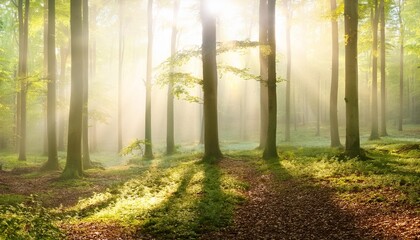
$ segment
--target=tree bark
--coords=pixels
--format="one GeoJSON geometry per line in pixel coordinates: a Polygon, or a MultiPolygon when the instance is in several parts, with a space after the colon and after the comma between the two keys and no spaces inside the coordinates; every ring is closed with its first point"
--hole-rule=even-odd
{"type": "Polygon", "coordinates": [[[201,0],[202,39],[202,51],[203,73],[203,82],[204,102],[203,106],[204,120],[204,146],[205,150],[204,155],[204,160],[218,159],[222,157],[219,145],[218,128],[217,97],[217,84],[218,78],[217,74],[216,51],[216,18],[208,10],[206,6],[210,0],[201,0]]]}
{"type": "Polygon", "coordinates": [[[372,78],[371,101],[371,129],[370,140],[374,140],[379,139],[378,122],[378,103],[377,91],[378,93],[377,84],[377,74],[378,52],[378,21],[379,17],[378,10],[378,1],[374,0],[374,4],[372,18],[372,31],[373,35],[372,48],[372,78]]]}
{"type": "MultiPolygon", "coordinates": [[[[167,144],[167,149],[166,151],[168,155],[173,154],[175,150],[174,129],[174,99],[173,90],[174,80],[172,75],[168,85],[167,104],[167,134],[166,138],[167,144]]],[[[177,48],[176,44],[178,31],[177,26],[178,15],[180,6],[180,0],[175,0],[174,4],[173,13],[172,29],[171,40],[171,56],[175,55],[177,48]]],[[[171,73],[175,72],[174,71],[174,63],[171,64],[171,73]]]]}
{"type": "Polygon", "coordinates": [[[399,108],[398,127],[398,131],[402,131],[403,129],[403,118],[404,110],[403,112],[404,104],[403,106],[404,100],[404,70],[404,26],[401,14],[403,5],[403,0],[399,0],[398,5],[399,3],[398,9],[399,7],[398,14],[398,19],[400,26],[400,72],[399,83],[400,81],[399,88],[400,86],[399,92],[400,96],[399,103],[399,108]]]}
{"type": "Polygon", "coordinates": [[[264,159],[278,158],[276,143],[277,115],[277,106],[276,83],[276,48],[275,25],[275,10],[276,0],[268,0],[268,22],[267,26],[268,37],[268,41],[270,48],[270,53],[268,56],[268,79],[267,83],[268,87],[268,124],[266,145],[264,149],[263,156],[264,159]]]}
{"type": "Polygon", "coordinates": [[[386,47],[385,40],[386,42],[385,35],[385,4],[384,0],[380,0],[380,38],[381,38],[380,42],[381,70],[381,116],[380,135],[382,136],[386,136],[388,135],[387,130],[387,125],[386,102],[386,47]]]}
{"type": "Polygon", "coordinates": [[[147,60],[146,93],[146,102],[145,125],[145,137],[146,143],[144,155],[143,157],[147,159],[153,159],[152,142],[152,135],[151,112],[151,103],[152,67],[153,62],[152,58],[153,54],[153,0],[148,0],[148,39],[147,60]]]}
{"type": "Polygon", "coordinates": [[[267,27],[268,16],[267,15],[268,9],[267,4],[267,0],[260,0],[259,13],[259,28],[260,58],[260,119],[260,142],[259,149],[264,149],[266,145],[268,126],[268,90],[267,86],[268,72],[267,57],[267,53],[266,49],[268,44],[267,27]]]}
{"type": "Polygon", "coordinates": [[[346,38],[345,53],[345,91],[346,113],[346,141],[345,152],[347,156],[354,157],[359,156],[361,153],[360,145],[359,124],[358,92],[358,65],[357,52],[358,32],[357,34],[358,26],[358,0],[345,0],[344,4],[345,4],[344,14],[345,20],[345,34],[346,38]]]}
{"type": "Polygon", "coordinates": [[[331,0],[331,11],[333,15],[331,19],[332,31],[332,65],[331,78],[330,101],[330,129],[331,143],[331,147],[342,147],[340,140],[339,132],[338,115],[338,108],[337,104],[338,96],[339,69],[339,50],[338,27],[338,23],[335,10],[336,11],[337,7],[336,0],[331,0]]]}
{"type": "Polygon", "coordinates": [[[291,111],[291,59],[292,61],[291,54],[291,11],[290,7],[291,1],[287,0],[285,2],[285,10],[287,15],[286,20],[286,38],[287,58],[287,62],[286,83],[286,101],[285,126],[285,141],[289,141],[291,140],[290,133],[291,111]]]}
{"type": "Polygon", "coordinates": [[[122,151],[123,146],[122,135],[122,85],[123,71],[124,49],[124,28],[123,30],[124,25],[123,21],[124,13],[124,0],[119,0],[119,54],[119,58],[118,62],[119,66],[118,75],[118,117],[117,136],[118,134],[117,144],[118,152],[122,151]]]}
{"type": "Polygon", "coordinates": [[[83,44],[83,105],[82,128],[82,153],[83,169],[93,168],[93,165],[90,159],[89,144],[89,105],[88,101],[89,85],[89,7],[88,0],[83,0],[82,7],[82,30],[83,38],[82,36],[83,44]]]}
{"type": "Polygon", "coordinates": [[[69,117],[68,138],[67,156],[66,165],[62,175],[63,178],[77,178],[83,176],[82,151],[82,126],[83,104],[83,49],[82,16],[82,0],[72,0],[70,3],[70,16],[71,38],[71,66],[72,64],[71,73],[71,93],[69,117]]]}
{"type": "Polygon", "coordinates": [[[26,142],[27,138],[26,131],[27,127],[26,126],[27,122],[26,118],[27,114],[26,108],[27,96],[27,85],[28,69],[27,65],[28,51],[28,38],[29,14],[30,0],[25,0],[25,4],[23,6],[23,0],[19,0],[18,3],[19,32],[19,63],[18,76],[20,84],[20,110],[19,147],[19,154],[18,159],[22,161],[26,161],[26,142]]]}
{"type": "MultiPolygon", "coordinates": [[[[59,91],[59,97],[63,103],[66,98],[65,94],[66,68],[67,63],[69,48],[68,50],[67,44],[63,44],[60,48],[60,70],[59,91]]],[[[65,149],[65,116],[65,112],[59,109],[58,134],[58,150],[60,151],[64,151],[65,149]]]]}
{"type": "Polygon", "coordinates": [[[59,170],[60,168],[58,160],[57,145],[56,110],[56,55],[55,51],[56,47],[55,40],[56,35],[55,34],[55,0],[48,0],[48,36],[47,40],[48,44],[47,50],[48,54],[48,68],[47,110],[47,118],[48,140],[48,159],[46,163],[42,168],[44,170],[59,170]]]}

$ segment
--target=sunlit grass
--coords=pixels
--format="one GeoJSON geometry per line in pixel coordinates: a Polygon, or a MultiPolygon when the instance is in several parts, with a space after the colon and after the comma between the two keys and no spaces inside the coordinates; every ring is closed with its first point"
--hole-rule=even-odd
{"type": "MultiPolygon", "coordinates": [[[[245,151],[238,153],[232,152],[233,157],[249,159],[256,164],[257,168],[263,171],[269,171],[274,173],[281,180],[294,179],[307,180],[315,182],[315,184],[323,184],[333,188],[342,196],[359,193],[367,194],[370,191],[376,192],[379,189],[387,189],[387,191],[394,191],[399,197],[395,199],[380,198],[381,201],[386,202],[398,201],[402,203],[416,204],[420,204],[420,161],[414,157],[420,155],[420,150],[410,150],[411,146],[407,141],[403,143],[390,139],[385,141],[367,142],[363,147],[368,150],[368,154],[371,159],[364,161],[354,159],[340,160],[337,156],[341,151],[327,147],[310,147],[280,146],[279,151],[280,159],[265,161],[258,157],[259,151],[245,151]]],[[[376,199],[376,195],[371,197],[376,199]]]]}
{"type": "Polygon", "coordinates": [[[153,235],[170,239],[179,238],[196,238],[199,233],[216,229],[229,224],[231,220],[235,204],[243,200],[242,192],[247,185],[222,172],[217,165],[202,162],[200,155],[179,154],[168,157],[163,156],[153,160],[133,159],[130,163],[135,163],[130,171],[137,170],[137,174],[123,184],[111,188],[104,192],[94,194],[91,198],[81,199],[77,205],[66,210],[68,214],[72,215],[72,221],[87,221],[92,222],[101,221],[117,222],[135,229],[140,228],[153,235]]]}

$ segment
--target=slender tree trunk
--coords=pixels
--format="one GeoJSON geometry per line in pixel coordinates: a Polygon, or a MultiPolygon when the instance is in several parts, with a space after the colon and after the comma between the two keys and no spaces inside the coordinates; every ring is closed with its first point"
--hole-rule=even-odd
{"type": "Polygon", "coordinates": [[[27,113],[26,109],[27,97],[27,85],[28,69],[27,65],[28,51],[28,39],[29,17],[29,7],[30,1],[26,0],[23,7],[23,0],[19,0],[18,4],[19,26],[19,58],[19,68],[18,75],[20,83],[20,132],[19,155],[18,159],[24,161],[26,160],[26,139],[27,141],[26,128],[27,121],[26,119],[27,113]]]}
{"type": "Polygon", "coordinates": [[[381,72],[381,116],[380,135],[382,136],[386,136],[388,135],[387,130],[387,126],[386,103],[386,47],[385,40],[386,42],[385,35],[385,4],[384,0],[380,0],[380,36],[381,40],[380,40],[381,72]]]}
{"type": "Polygon", "coordinates": [[[403,106],[404,100],[404,92],[403,94],[404,86],[404,26],[401,14],[403,5],[403,0],[399,0],[399,6],[398,18],[400,26],[400,76],[399,78],[400,84],[399,95],[400,93],[399,108],[398,127],[398,131],[402,131],[403,130],[403,126],[404,104],[403,106]]]}
{"type": "Polygon", "coordinates": [[[331,18],[332,30],[332,67],[331,78],[330,101],[330,129],[331,143],[331,147],[342,147],[340,140],[339,132],[338,115],[338,108],[337,104],[338,96],[339,69],[339,50],[338,27],[338,23],[336,15],[336,11],[337,7],[336,0],[331,0],[331,10],[334,16],[331,18]]]}
{"type": "MultiPolygon", "coordinates": [[[[91,83],[95,81],[96,75],[96,21],[97,11],[95,5],[94,5],[90,7],[89,12],[89,17],[94,20],[90,26],[89,43],[90,43],[89,52],[89,63],[90,61],[89,68],[89,78],[91,83]]],[[[97,151],[97,129],[98,119],[94,118],[92,123],[92,127],[90,137],[90,151],[92,152],[97,151]]]]}
{"type": "Polygon", "coordinates": [[[48,141],[48,159],[46,163],[42,168],[45,170],[59,170],[60,168],[58,160],[57,145],[56,117],[56,69],[55,36],[56,38],[55,29],[55,0],[48,0],[48,66],[48,73],[47,114],[48,141]]]}
{"type": "Polygon", "coordinates": [[[71,73],[71,93],[69,117],[68,138],[67,156],[66,165],[62,175],[63,178],[76,178],[83,175],[82,152],[82,126],[83,104],[83,58],[82,7],[82,0],[72,0],[70,3],[70,16],[71,38],[71,66],[72,64],[71,73]]]}
{"type": "Polygon", "coordinates": [[[358,90],[358,66],[357,51],[358,33],[357,35],[358,27],[358,0],[345,0],[344,4],[345,29],[345,33],[347,37],[347,40],[345,48],[345,91],[346,113],[346,144],[345,151],[348,156],[353,157],[361,155],[360,143],[359,126],[358,90]]]}
{"type": "Polygon", "coordinates": [[[146,88],[146,103],[145,126],[145,137],[146,143],[144,155],[143,157],[147,159],[153,159],[152,142],[152,133],[151,110],[151,105],[152,71],[153,59],[152,61],[153,51],[153,0],[148,0],[148,38],[147,61],[147,65],[146,88]]]}
{"type": "Polygon", "coordinates": [[[276,83],[276,48],[275,25],[275,10],[276,0],[268,0],[268,22],[267,27],[268,37],[268,41],[270,48],[270,53],[268,56],[268,79],[267,83],[268,87],[268,124],[266,145],[264,149],[263,155],[263,159],[278,158],[276,143],[277,115],[277,106],[276,83]]]}
{"type": "MultiPolygon", "coordinates": [[[[173,92],[174,78],[172,75],[168,85],[167,104],[167,142],[167,151],[166,149],[168,155],[173,154],[175,150],[174,129],[174,97],[173,92]]],[[[180,0],[175,0],[174,4],[173,15],[172,27],[171,44],[171,56],[175,55],[177,47],[176,45],[178,29],[177,28],[178,15],[180,6],[180,0]]],[[[174,71],[174,63],[171,64],[171,73],[175,72],[174,71]]]]}
{"type": "Polygon", "coordinates": [[[217,86],[218,78],[217,74],[216,51],[216,17],[209,12],[206,6],[210,0],[201,0],[202,39],[202,51],[203,73],[203,82],[204,102],[203,106],[204,110],[204,149],[205,147],[204,159],[208,160],[221,158],[222,156],[219,145],[218,128],[217,97],[217,86]]]}
{"type": "Polygon", "coordinates": [[[378,93],[377,84],[377,73],[378,51],[378,22],[379,18],[378,9],[378,1],[374,0],[374,5],[372,17],[372,31],[373,35],[372,50],[372,74],[371,105],[371,129],[370,140],[379,139],[378,122],[378,106],[377,91],[378,93]]]}
{"type": "MultiPolygon", "coordinates": [[[[43,39],[43,78],[47,80],[47,86],[48,84],[48,0],[44,0],[43,16],[44,20],[43,39]]],[[[44,137],[43,154],[44,156],[48,156],[48,95],[47,98],[44,103],[45,105],[45,115],[43,116],[46,116],[44,123],[44,137]]]]}
{"type": "Polygon", "coordinates": [[[89,89],[89,5],[88,0],[83,0],[82,5],[82,30],[83,38],[82,36],[83,44],[83,105],[82,128],[82,153],[83,169],[93,168],[93,165],[90,159],[89,146],[89,105],[88,101],[89,89]]]}
{"type": "Polygon", "coordinates": [[[124,31],[123,27],[124,27],[123,21],[124,13],[124,0],[119,0],[119,60],[118,65],[119,63],[118,78],[118,126],[117,133],[118,137],[117,144],[118,152],[122,151],[123,146],[122,135],[122,87],[123,71],[124,49],[124,31]]]}
{"type": "Polygon", "coordinates": [[[317,99],[317,119],[316,134],[314,135],[319,136],[320,136],[320,132],[321,116],[321,101],[322,97],[321,90],[321,80],[319,75],[318,78],[318,87],[317,92],[318,90],[317,99]]]}
{"type": "Polygon", "coordinates": [[[286,83],[286,103],[285,124],[285,141],[289,141],[291,140],[290,136],[290,132],[291,110],[291,59],[291,10],[289,4],[291,4],[289,0],[285,0],[286,5],[285,8],[287,16],[286,21],[286,38],[287,58],[287,62],[286,83]]]}
{"type": "MultiPolygon", "coordinates": [[[[59,97],[62,103],[65,99],[65,90],[66,72],[66,68],[68,56],[68,51],[69,51],[68,47],[63,44],[60,48],[60,74],[59,93],[59,97]]],[[[60,151],[64,151],[65,149],[65,119],[65,115],[64,111],[60,110],[59,109],[58,136],[58,150],[60,151]]]]}
{"type": "Polygon", "coordinates": [[[268,126],[268,93],[267,82],[268,76],[267,53],[266,49],[268,44],[268,34],[267,30],[268,18],[267,14],[268,12],[267,4],[267,0],[260,0],[259,13],[259,28],[260,58],[260,119],[260,142],[259,149],[264,149],[266,145],[268,126]]]}

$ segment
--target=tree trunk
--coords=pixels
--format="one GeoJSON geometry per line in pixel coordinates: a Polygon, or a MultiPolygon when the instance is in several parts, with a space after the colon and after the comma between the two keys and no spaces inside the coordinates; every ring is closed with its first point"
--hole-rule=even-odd
{"type": "Polygon", "coordinates": [[[268,41],[270,48],[270,53],[268,56],[268,79],[267,83],[268,87],[268,124],[266,145],[264,149],[263,155],[263,159],[278,158],[276,143],[277,115],[277,107],[276,84],[276,48],[275,25],[275,10],[276,0],[269,0],[267,5],[268,9],[267,13],[268,19],[267,29],[268,35],[268,41]]]}
{"type": "MultiPolygon", "coordinates": [[[[44,28],[43,31],[43,77],[47,82],[47,86],[48,84],[48,1],[50,0],[44,0],[43,3],[44,3],[43,12],[43,21],[44,19],[43,26],[44,28]]],[[[45,102],[44,101],[45,107],[45,115],[46,117],[44,123],[44,135],[43,154],[44,156],[48,156],[48,107],[48,95],[47,98],[45,102]]]]}
{"type": "Polygon", "coordinates": [[[285,124],[285,141],[289,141],[291,140],[290,136],[290,132],[291,110],[291,59],[291,14],[291,10],[289,4],[291,4],[290,0],[286,0],[285,3],[286,4],[285,9],[287,15],[286,20],[286,38],[287,58],[287,62],[286,83],[286,103],[285,124]]]}
{"type": "Polygon", "coordinates": [[[56,38],[55,29],[55,0],[48,0],[48,46],[47,50],[48,54],[48,74],[47,113],[48,142],[48,159],[46,163],[42,168],[44,170],[59,170],[60,168],[58,160],[57,145],[56,117],[56,69],[55,36],[56,38]]]}
{"type": "Polygon", "coordinates": [[[27,113],[26,109],[27,95],[27,85],[28,69],[27,65],[28,51],[28,37],[29,15],[29,7],[30,1],[26,0],[23,7],[23,0],[19,0],[18,5],[19,31],[19,65],[18,76],[20,84],[20,120],[19,151],[19,155],[18,159],[24,161],[26,160],[26,142],[27,138],[26,133],[26,126],[27,122],[26,117],[27,113]]]}
{"type": "Polygon", "coordinates": [[[268,10],[267,5],[267,0],[260,0],[259,13],[259,28],[260,58],[260,119],[260,142],[259,149],[264,149],[266,145],[268,126],[268,90],[267,86],[268,72],[267,57],[267,53],[266,49],[268,44],[267,27],[268,16],[267,15],[268,10]]]}
{"type": "Polygon", "coordinates": [[[399,85],[400,87],[399,92],[400,96],[399,103],[399,108],[398,127],[398,131],[402,131],[403,129],[403,118],[404,110],[403,112],[404,105],[403,107],[404,100],[403,102],[404,95],[403,91],[404,87],[404,27],[402,18],[401,14],[402,10],[403,0],[399,0],[399,6],[398,18],[400,26],[400,75],[399,80],[400,84],[399,85]]]}
{"type": "MultiPolygon", "coordinates": [[[[97,11],[95,5],[94,5],[90,7],[89,12],[89,17],[94,20],[92,24],[90,25],[89,44],[90,44],[89,51],[89,78],[91,83],[95,81],[96,75],[96,34],[95,36],[96,30],[96,21],[97,11]]],[[[90,132],[91,134],[89,135],[90,139],[90,151],[93,152],[97,151],[97,129],[98,119],[95,118],[90,120],[92,120],[92,128],[90,132]]]]}
{"type": "Polygon", "coordinates": [[[317,99],[317,119],[316,132],[315,136],[320,136],[320,132],[321,118],[321,102],[322,98],[321,89],[321,79],[319,75],[318,74],[318,78],[317,99]]]}
{"type": "Polygon", "coordinates": [[[381,21],[380,28],[380,35],[381,41],[380,39],[381,65],[381,118],[380,135],[383,136],[387,136],[387,126],[386,103],[386,47],[385,40],[386,42],[385,35],[385,4],[384,0],[380,0],[380,23],[381,21]]]}
{"type": "Polygon", "coordinates": [[[88,92],[89,86],[89,7],[88,0],[83,0],[82,7],[82,24],[83,56],[83,105],[82,128],[82,153],[83,169],[93,168],[93,165],[90,159],[89,146],[89,114],[88,112],[89,108],[88,100],[89,90],[88,92]]]}
{"type": "MultiPolygon", "coordinates": [[[[175,150],[174,129],[174,101],[173,88],[174,80],[172,75],[168,85],[167,104],[167,134],[166,138],[167,142],[167,149],[166,151],[168,155],[173,154],[175,150]]],[[[177,26],[178,15],[180,6],[180,0],[175,0],[174,4],[173,15],[172,27],[171,44],[171,56],[174,56],[176,52],[177,46],[176,47],[177,35],[178,31],[177,26]]],[[[171,64],[171,73],[175,72],[174,71],[174,63],[171,64]]]]}
{"type": "MultiPolygon", "coordinates": [[[[66,68],[68,56],[69,48],[68,50],[67,44],[63,44],[60,48],[60,74],[59,93],[59,97],[62,103],[65,99],[65,90],[66,72],[66,68]]],[[[60,110],[59,111],[58,133],[58,150],[60,151],[64,151],[65,149],[65,124],[66,126],[65,119],[65,115],[64,111],[60,110]]]]}
{"type": "Polygon", "coordinates": [[[117,144],[118,152],[122,151],[123,146],[122,135],[122,85],[123,71],[124,49],[124,31],[123,27],[124,7],[124,0],[119,0],[119,55],[118,82],[118,120],[117,133],[118,137],[117,144]]]}
{"type": "Polygon", "coordinates": [[[331,78],[330,101],[330,129],[331,143],[331,147],[341,147],[339,132],[338,115],[338,108],[337,104],[338,96],[339,69],[339,50],[338,27],[338,23],[336,15],[336,11],[337,7],[336,0],[331,0],[331,9],[333,16],[331,20],[332,28],[332,67],[331,78]]]}
{"type": "Polygon", "coordinates": [[[372,17],[372,31],[373,35],[372,50],[372,75],[371,104],[371,129],[370,140],[374,140],[379,139],[378,122],[378,114],[377,91],[378,93],[377,86],[377,73],[378,51],[378,21],[379,17],[378,10],[378,1],[374,0],[374,5],[372,17]]]}
{"type": "Polygon", "coordinates": [[[148,39],[147,60],[146,93],[146,102],[145,125],[145,137],[146,143],[144,155],[143,157],[147,159],[153,159],[152,142],[152,136],[151,113],[151,102],[152,68],[153,62],[152,58],[153,54],[153,0],[148,0],[148,39]]]}
{"type": "Polygon", "coordinates": [[[63,178],[76,178],[83,175],[82,152],[82,126],[83,104],[83,48],[82,17],[82,0],[72,0],[70,3],[70,15],[71,37],[71,66],[72,64],[71,73],[71,93],[69,117],[68,138],[67,156],[66,165],[62,175],[63,178]]]}
{"type": "Polygon", "coordinates": [[[358,69],[357,48],[358,36],[357,32],[358,28],[358,0],[345,0],[345,7],[344,11],[345,23],[345,34],[347,37],[347,41],[345,47],[345,91],[346,113],[346,145],[345,150],[347,156],[354,157],[359,156],[361,153],[360,145],[359,126],[358,90],[358,69]]]}
{"type": "Polygon", "coordinates": [[[208,160],[221,158],[222,156],[219,145],[218,128],[217,97],[217,84],[218,78],[217,74],[216,51],[216,20],[215,16],[211,14],[206,6],[210,0],[201,0],[202,39],[202,51],[203,73],[203,82],[204,102],[203,106],[204,110],[203,112],[204,116],[204,149],[205,147],[204,159],[208,160]]]}

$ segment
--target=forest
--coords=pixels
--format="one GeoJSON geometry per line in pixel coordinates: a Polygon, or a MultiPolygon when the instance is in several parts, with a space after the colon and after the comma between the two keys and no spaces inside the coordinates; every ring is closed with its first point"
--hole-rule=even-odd
{"type": "Polygon", "coordinates": [[[0,240],[41,239],[272,239],[420,239],[420,24],[420,0],[0,0],[0,240]]]}

